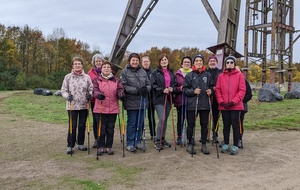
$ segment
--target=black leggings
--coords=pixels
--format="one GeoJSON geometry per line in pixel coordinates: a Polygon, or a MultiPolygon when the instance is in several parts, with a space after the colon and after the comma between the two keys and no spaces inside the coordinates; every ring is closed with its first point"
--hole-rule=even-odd
{"type": "Polygon", "coordinates": [[[196,115],[198,115],[198,114],[200,115],[200,119],[201,133],[202,144],[206,144],[208,131],[207,124],[208,126],[209,110],[203,110],[197,111],[197,112],[195,115],[195,110],[188,110],[187,113],[187,120],[188,124],[187,131],[187,138],[190,144],[193,143],[194,139],[193,139],[195,124],[196,126],[196,115]]]}
{"type": "Polygon", "coordinates": [[[234,146],[238,146],[239,136],[239,127],[240,111],[234,110],[222,110],[223,128],[224,142],[225,144],[229,144],[230,128],[232,125],[233,133],[233,138],[234,146]]]}

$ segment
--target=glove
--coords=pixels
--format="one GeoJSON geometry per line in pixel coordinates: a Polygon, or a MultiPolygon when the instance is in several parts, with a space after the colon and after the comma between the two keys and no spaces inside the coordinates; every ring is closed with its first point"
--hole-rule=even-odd
{"type": "Polygon", "coordinates": [[[224,107],[225,107],[226,103],[222,102],[219,104],[224,107]]]}
{"type": "Polygon", "coordinates": [[[69,95],[67,99],[69,102],[73,101],[73,95],[69,95]]]}
{"type": "Polygon", "coordinates": [[[90,94],[86,94],[86,98],[87,102],[89,102],[91,98],[91,95],[90,94]]]}
{"type": "Polygon", "coordinates": [[[120,99],[122,102],[126,100],[125,96],[121,96],[120,99]]]}
{"type": "Polygon", "coordinates": [[[143,96],[148,94],[148,90],[146,86],[143,87],[138,89],[137,93],[140,95],[144,95],[143,96]]]}
{"type": "Polygon", "coordinates": [[[96,99],[103,100],[106,98],[104,94],[100,94],[96,97],[98,98],[96,99]]]}
{"type": "Polygon", "coordinates": [[[235,105],[234,102],[230,101],[232,102],[227,103],[227,105],[229,108],[228,109],[235,105]]]}

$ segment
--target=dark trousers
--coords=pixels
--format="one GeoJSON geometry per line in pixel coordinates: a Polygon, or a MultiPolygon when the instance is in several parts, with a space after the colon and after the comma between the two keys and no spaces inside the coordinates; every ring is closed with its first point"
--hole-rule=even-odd
{"type": "Polygon", "coordinates": [[[240,111],[234,110],[222,110],[223,128],[224,142],[225,144],[229,144],[230,129],[232,125],[233,133],[233,138],[234,146],[238,146],[239,136],[239,123],[240,111]]]}
{"type": "Polygon", "coordinates": [[[177,111],[177,136],[180,137],[182,136],[183,124],[184,121],[186,116],[185,117],[186,113],[185,106],[178,106],[180,107],[176,107],[177,111]]]}
{"type": "Polygon", "coordinates": [[[97,121],[95,115],[95,113],[93,111],[95,104],[95,102],[91,102],[91,110],[93,118],[93,129],[94,139],[97,140],[98,136],[97,134],[98,130],[97,121]]]}
{"type": "Polygon", "coordinates": [[[239,139],[242,140],[242,138],[244,131],[244,123],[243,125],[244,121],[244,117],[247,112],[245,111],[241,111],[240,116],[240,123],[239,132],[240,136],[239,134],[239,139]]]}
{"type": "MultiPolygon", "coordinates": [[[[213,123],[212,132],[215,132],[215,129],[217,125],[219,126],[219,125],[218,123],[220,115],[220,111],[218,109],[218,105],[217,101],[213,101],[212,103],[212,107],[213,123]]],[[[219,127],[218,128],[216,132],[218,133],[218,131],[219,127]]]]}
{"type": "Polygon", "coordinates": [[[149,124],[149,128],[151,137],[155,137],[156,135],[155,127],[156,125],[154,111],[155,110],[153,102],[150,102],[149,104],[149,108],[147,110],[147,115],[149,124]]]}
{"type": "Polygon", "coordinates": [[[187,138],[190,144],[195,142],[194,141],[193,137],[196,123],[196,116],[199,114],[201,130],[201,134],[202,144],[206,144],[208,131],[207,124],[208,126],[209,110],[198,110],[196,114],[195,111],[196,110],[188,110],[187,113],[187,120],[188,124],[187,131],[187,138]]]}
{"type": "MultiPolygon", "coordinates": [[[[100,136],[98,140],[98,147],[101,147],[112,148],[114,136],[114,130],[117,114],[101,114],[97,113],[95,114],[98,127],[98,130],[101,129],[100,132],[100,136]],[[101,124],[99,125],[100,120],[101,120],[101,124]]],[[[98,133],[97,136],[98,138],[98,133]]]]}
{"type": "Polygon", "coordinates": [[[88,110],[86,109],[82,110],[73,110],[71,111],[72,121],[72,135],[70,135],[70,112],[68,109],[69,122],[68,133],[67,142],[67,146],[73,148],[75,145],[76,139],[77,127],[78,125],[78,134],[77,139],[78,145],[82,145],[84,144],[85,136],[86,122],[88,110]]]}

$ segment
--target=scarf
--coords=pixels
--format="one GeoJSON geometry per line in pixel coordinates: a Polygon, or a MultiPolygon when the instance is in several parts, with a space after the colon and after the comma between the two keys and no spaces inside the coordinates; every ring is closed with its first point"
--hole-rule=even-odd
{"type": "Polygon", "coordinates": [[[107,76],[105,76],[102,72],[101,75],[103,78],[108,80],[109,79],[113,77],[113,74],[111,73],[107,76]]]}
{"type": "Polygon", "coordinates": [[[73,69],[72,68],[72,73],[75,75],[82,75],[83,71],[84,70],[82,70],[78,72],[73,69]]]}
{"type": "Polygon", "coordinates": [[[192,66],[192,70],[194,71],[198,71],[201,75],[206,69],[204,65],[203,64],[202,68],[198,69],[197,70],[195,66],[192,66]]]}
{"type": "Polygon", "coordinates": [[[180,68],[181,73],[182,71],[183,76],[184,76],[193,70],[189,69],[186,69],[180,68]]]}

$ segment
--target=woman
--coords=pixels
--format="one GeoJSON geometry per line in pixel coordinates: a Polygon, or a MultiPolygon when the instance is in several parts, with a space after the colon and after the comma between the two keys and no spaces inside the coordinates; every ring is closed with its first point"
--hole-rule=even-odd
{"type": "Polygon", "coordinates": [[[189,56],[184,56],[181,61],[181,66],[182,66],[175,74],[178,86],[177,89],[177,94],[175,99],[174,100],[174,106],[176,107],[177,111],[177,142],[176,140],[177,145],[181,145],[182,143],[182,130],[184,126],[183,125],[183,121],[185,117],[186,107],[186,98],[183,94],[182,87],[183,89],[184,79],[186,75],[187,74],[193,70],[191,70],[192,58],[189,56]]]}
{"type": "Polygon", "coordinates": [[[170,102],[173,96],[176,92],[177,85],[176,78],[173,72],[169,67],[168,57],[165,53],[159,56],[159,64],[157,68],[152,72],[151,79],[151,84],[153,91],[153,103],[158,116],[159,121],[156,132],[157,136],[156,137],[155,148],[160,151],[164,147],[168,148],[172,146],[166,141],[165,137],[168,117],[172,106],[170,102]]]}
{"type": "MultiPolygon", "coordinates": [[[[92,58],[91,64],[93,65],[93,69],[92,67],[88,72],[88,76],[89,75],[92,81],[93,82],[101,73],[101,66],[104,61],[104,59],[102,55],[100,54],[95,54],[92,58]]],[[[93,96],[90,101],[91,109],[93,117],[93,131],[95,142],[94,140],[93,148],[97,148],[98,145],[97,140],[98,137],[97,132],[98,127],[97,126],[97,122],[95,117],[95,113],[93,111],[95,103],[95,99],[93,96]]]]}
{"type": "Polygon", "coordinates": [[[87,103],[90,100],[93,89],[93,85],[91,80],[89,76],[84,73],[83,66],[83,60],[77,56],[72,59],[72,69],[71,73],[67,74],[64,78],[61,89],[62,95],[66,100],[66,108],[68,111],[69,123],[72,123],[72,134],[70,134],[70,125],[69,127],[67,141],[67,154],[72,154],[73,152],[72,148],[75,146],[76,138],[76,134],[77,122],[78,124],[77,149],[82,151],[86,151],[88,149],[84,146],[85,134],[86,122],[88,110],[87,109],[87,103]],[[72,122],[69,122],[71,118],[72,122]]]}
{"type": "Polygon", "coordinates": [[[219,104],[219,109],[222,113],[223,124],[223,128],[224,144],[222,145],[221,152],[224,153],[230,152],[231,155],[238,155],[239,127],[239,116],[241,111],[244,110],[243,102],[242,101],[245,95],[246,89],[244,76],[239,70],[235,69],[236,63],[236,58],[231,55],[225,58],[225,70],[219,75],[216,86],[215,92],[217,100],[219,104]],[[233,129],[233,146],[229,147],[229,142],[230,130],[231,124],[233,129]]]}
{"type": "Polygon", "coordinates": [[[211,74],[207,72],[204,63],[204,57],[200,54],[196,54],[193,60],[192,72],[188,73],[185,78],[183,89],[184,93],[187,97],[187,120],[188,124],[187,135],[188,143],[187,152],[191,154],[196,154],[196,151],[194,150],[195,140],[195,128],[197,115],[199,114],[201,130],[201,144],[202,142],[201,151],[204,154],[210,154],[210,153],[206,144],[208,132],[208,122],[210,106],[209,103],[209,97],[211,94],[212,82],[211,74]]]}
{"type": "Polygon", "coordinates": [[[95,113],[98,129],[97,131],[100,130],[100,138],[98,133],[97,135],[98,139],[97,144],[98,148],[97,155],[103,155],[106,151],[108,155],[113,155],[114,153],[112,149],[113,142],[114,138],[114,130],[116,118],[119,111],[119,102],[118,100],[124,97],[124,89],[122,84],[120,80],[112,74],[112,66],[110,62],[104,61],[101,67],[101,72],[100,76],[93,81],[94,87],[93,97],[96,98],[95,105],[93,112],[95,113]]]}
{"type": "Polygon", "coordinates": [[[147,105],[147,96],[151,88],[150,83],[146,71],[141,68],[140,63],[140,56],[136,53],[131,53],[128,59],[129,63],[126,66],[121,72],[121,76],[120,78],[124,87],[125,95],[123,102],[124,109],[127,110],[127,121],[126,140],[127,150],[130,152],[134,152],[138,149],[145,150],[145,147],[141,143],[142,127],[144,122],[146,105],[147,105]]]}

